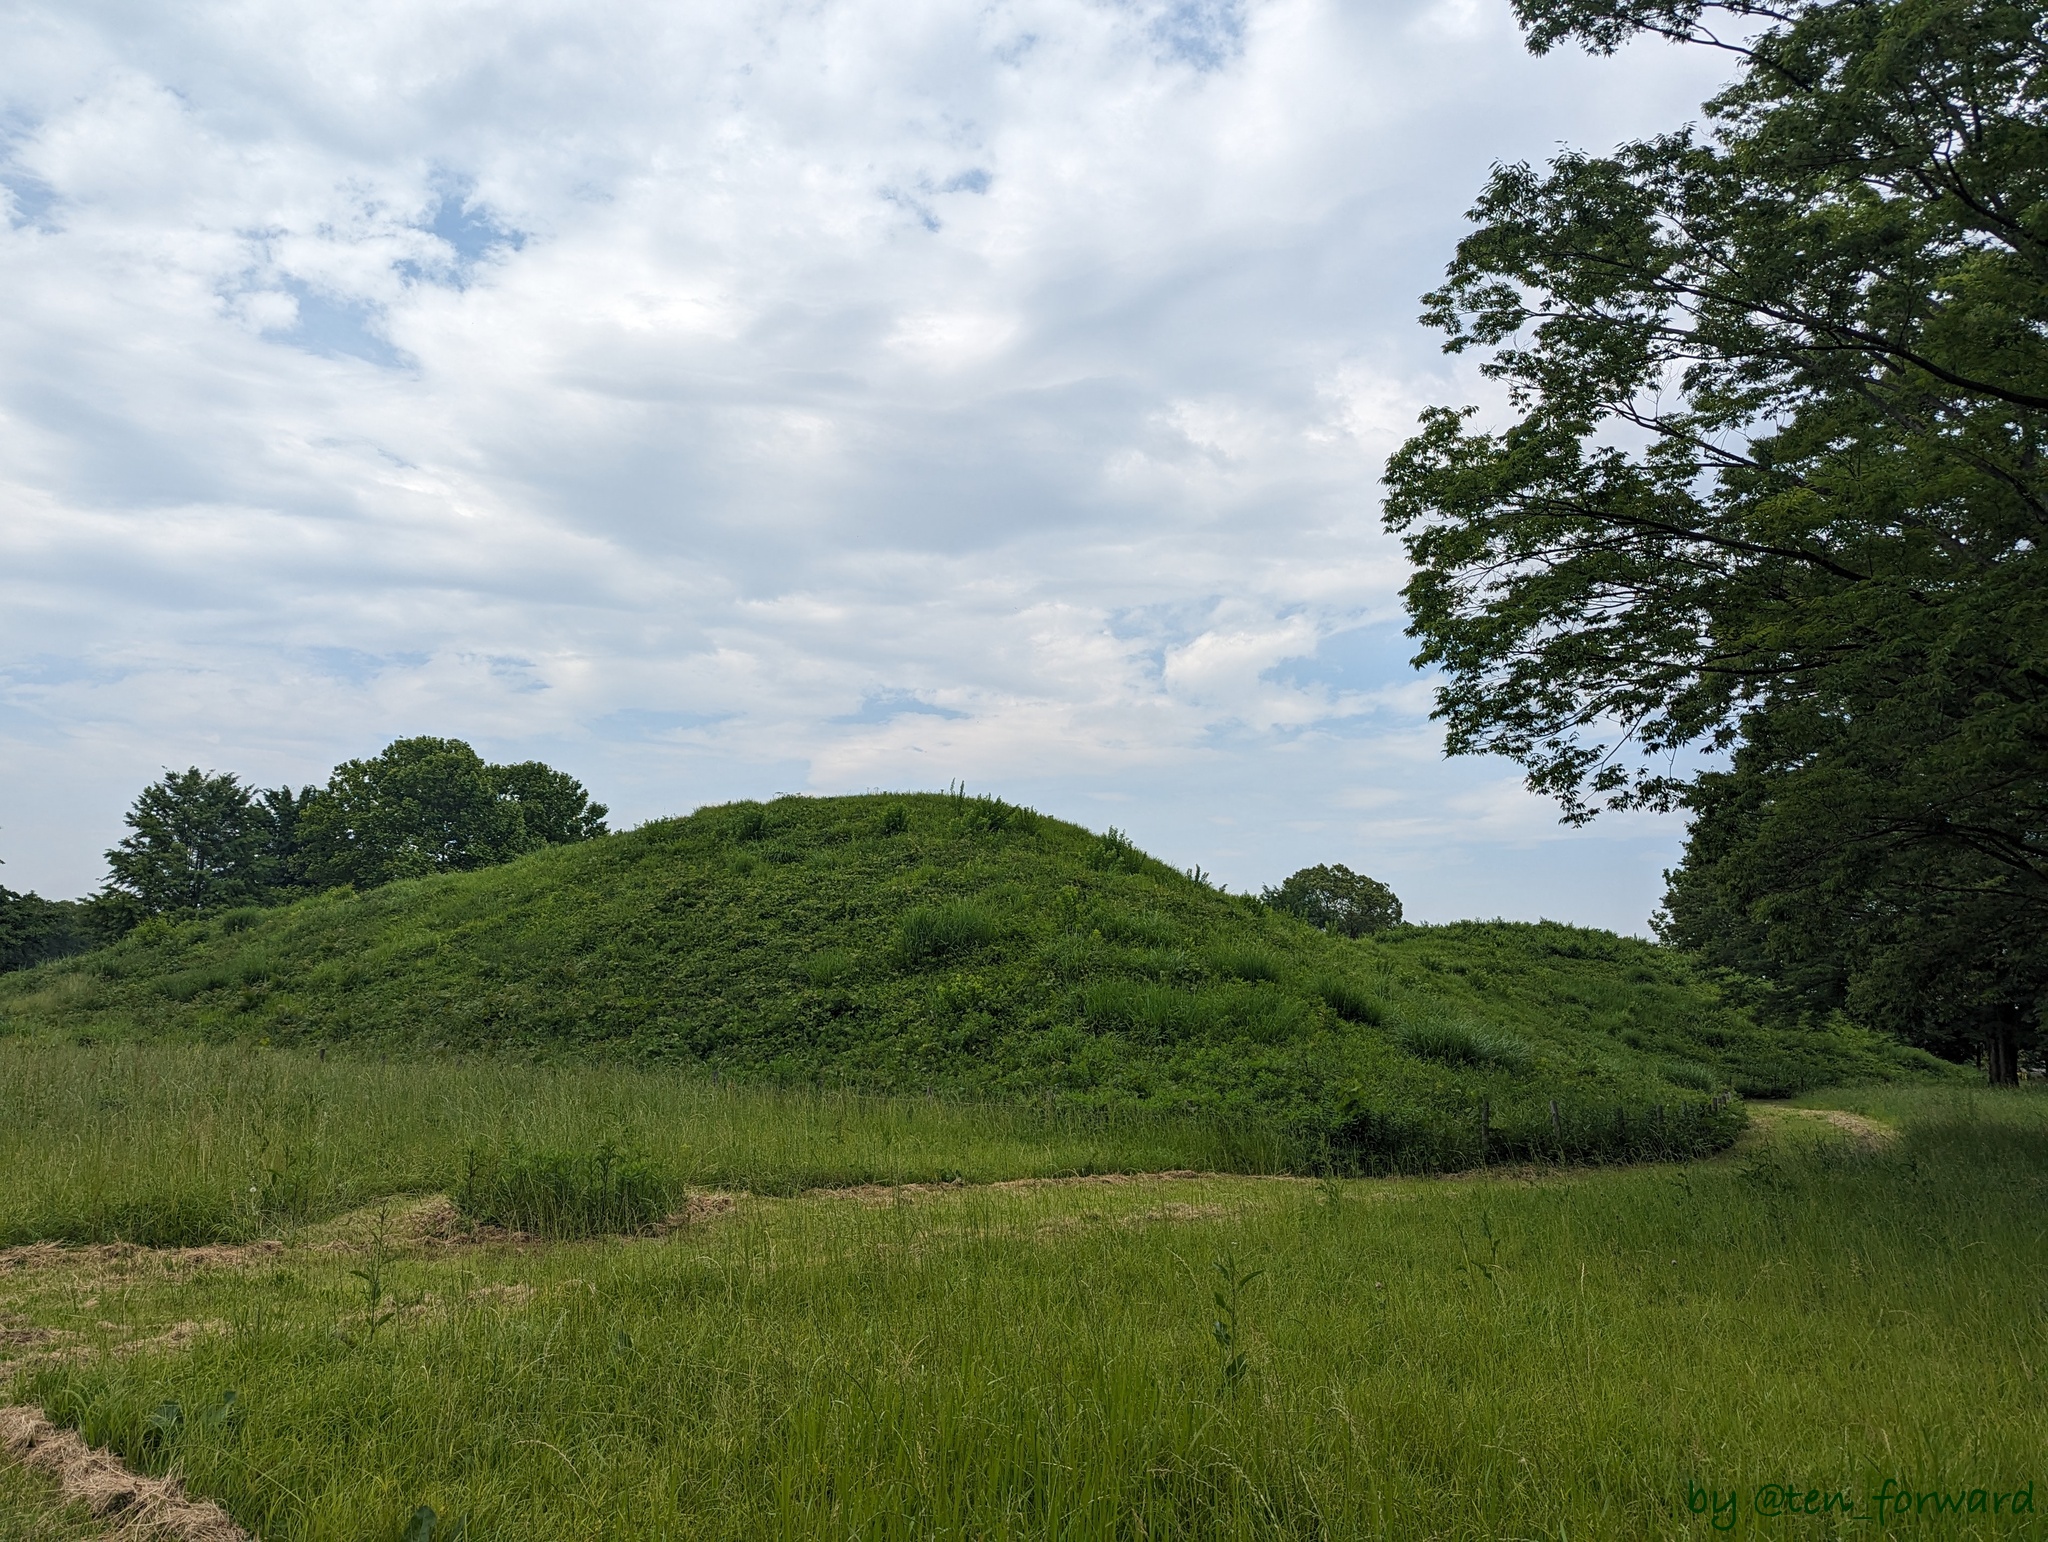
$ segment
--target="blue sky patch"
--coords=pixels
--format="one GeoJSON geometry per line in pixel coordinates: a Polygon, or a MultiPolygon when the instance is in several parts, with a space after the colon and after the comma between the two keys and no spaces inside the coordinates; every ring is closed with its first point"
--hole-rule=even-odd
{"type": "Polygon", "coordinates": [[[409,652],[378,654],[347,647],[319,646],[300,650],[301,655],[315,672],[325,677],[356,685],[365,684],[393,667],[418,668],[427,662],[428,654],[409,652]]]}
{"type": "Polygon", "coordinates": [[[1408,660],[1415,645],[1394,622],[1356,627],[1324,637],[1313,655],[1285,659],[1264,672],[1262,679],[1295,689],[1322,687],[1339,691],[1368,691],[1414,679],[1408,660]]]}
{"type": "Polygon", "coordinates": [[[35,227],[46,229],[51,227],[46,217],[58,200],[54,188],[22,167],[0,166],[0,189],[4,189],[8,203],[8,221],[15,228],[35,227]]]}
{"type": "Polygon", "coordinates": [[[1187,64],[1204,73],[1220,70],[1238,58],[1243,52],[1245,18],[1242,0],[1175,0],[1152,22],[1151,36],[1166,60],[1187,64]]]}
{"type": "Polygon", "coordinates": [[[452,263],[434,268],[407,259],[394,265],[410,282],[447,284],[458,289],[466,288],[476,267],[500,250],[522,250],[528,234],[503,223],[489,206],[470,199],[471,186],[465,178],[445,187],[420,228],[430,232],[453,252],[452,263]]]}
{"type": "Polygon", "coordinates": [[[278,286],[294,296],[298,307],[297,321],[291,329],[270,335],[321,357],[352,357],[386,368],[407,368],[413,361],[374,328],[382,316],[381,308],[369,302],[326,294],[287,274],[278,286]]]}

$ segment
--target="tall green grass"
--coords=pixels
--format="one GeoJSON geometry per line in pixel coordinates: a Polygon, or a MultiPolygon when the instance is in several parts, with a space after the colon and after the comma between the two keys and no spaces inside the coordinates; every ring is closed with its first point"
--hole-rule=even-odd
{"type": "Polygon", "coordinates": [[[631,1234],[663,1219],[683,1194],[649,1158],[607,1137],[588,1150],[530,1151],[516,1145],[503,1150],[471,1148],[466,1154],[463,1173],[451,1196],[458,1210],[472,1221],[557,1240],[614,1233],[631,1234]]]}
{"type": "Polygon", "coordinates": [[[1268,1135],[1189,1116],[975,1103],[736,1085],[701,1074],[615,1067],[541,1068],[493,1059],[385,1062],[245,1047],[53,1044],[0,1037],[0,1246],[44,1240],[186,1245],[249,1240],[395,1195],[463,1192],[477,1220],[548,1232],[635,1227],[691,1187],[775,1193],[871,1183],[978,1181],[1069,1173],[1182,1169],[1276,1171],[1299,1156],[1268,1135]]]}
{"type": "Polygon", "coordinates": [[[185,1349],[41,1366],[17,1388],[145,1467],[177,1468],[271,1542],[400,1537],[422,1507],[491,1539],[842,1538],[1705,1538],[1720,1534],[1689,1494],[1745,1494],[1737,1536],[2003,1537],[2038,1534],[2038,1516],[1876,1524],[1759,1519],[1749,1507],[1765,1483],[1844,1491],[1862,1507],[1884,1482],[1955,1492],[2045,1487],[2041,1280],[2048,1277],[2048,1097],[1884,1093],[1904,1139],[1880,1149],[1783,1117],[1750,1146],[1706,1163],[1555,1178],[1302,1183],[1241,1179],[932,1194],[878,1207],[839,1200],[762,1201],[664,1240],[418,1256],[395,1264],[394,1300],[414,1303],[369,1336],[353,1259],[308,1249],[245,1271],[99,1277],[10,1278],[17,1309],[102,1340],[189,1317],[228,1325],[185,1349]],[[221,1407],[232,1389],[240,1422],[189,1420],[153,1436],[152,1409],[221,1407]]]}

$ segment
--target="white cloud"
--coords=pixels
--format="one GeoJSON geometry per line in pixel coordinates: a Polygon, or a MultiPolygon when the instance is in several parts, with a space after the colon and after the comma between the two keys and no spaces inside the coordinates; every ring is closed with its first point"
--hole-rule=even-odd
{"type": "Polygon", "coordinates": [[[0,843],[9,884],[73,893],[93,883],[128,798],[160,766],[196,762],[302,782],[400,732],[449,732],[574,768],[630,820],[737,793],[972,781],[1080,818],[1107,809],[1166,854],[1246,885],[1323,858],[1389,872],[1423,915],[1480,909],[1639,922],[1672,832],[1563,833],[1501,766],[1444,765],[1398,630],[1399,550],[1376,527],[1376,468],[1425,402],[1480,395],[1412,320],[1490,161],[1668,124],[1710,88],[1700,60],[1640,49],[1617,61],[1524,58],[1499,7],[1325,0],[654,5],[201,3],[27,2],[0,19],[0,286],[0,843]],[[1500,855],[1543,848],[1543,876],[1500,855]]]}

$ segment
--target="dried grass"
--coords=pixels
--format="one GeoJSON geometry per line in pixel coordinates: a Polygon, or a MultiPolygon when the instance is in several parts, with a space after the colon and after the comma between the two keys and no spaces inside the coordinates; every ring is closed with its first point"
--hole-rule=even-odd
{"type": "Polygon", "coordinates": [[[174,1539],[178,1542],[251,1542],[250,1535],[213,1502],[188,1499],[177,1478],[152,1478],[132,1473],[117,1457],[89,1446],[74,1432],[55,1427],[35,1409],[0,1404],[0,1452],[27,1467],[56,1478],[65,1501],[83,1504],[94,1517],[111,1523],[110,1535],[121,1538],[174,1539]]]}

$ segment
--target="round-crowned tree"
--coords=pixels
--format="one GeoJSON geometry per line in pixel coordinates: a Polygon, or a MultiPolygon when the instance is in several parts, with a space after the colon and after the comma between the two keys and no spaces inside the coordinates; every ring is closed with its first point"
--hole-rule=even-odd
{"type": "Polygon", "coordinates": [[[1267,904],[1296,915],[1319,928],[1353,938],[1397,926],[1402,922],[1402,904],[1389,886],[1337,863],[1301,869],[1286,879],[1280,886],[1263,889],[1261,897],[1267,904]]]}

